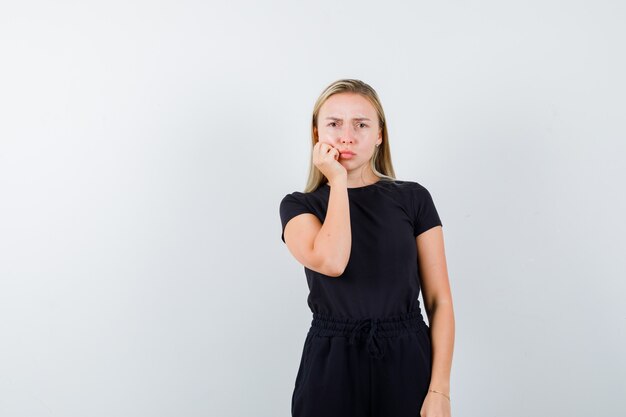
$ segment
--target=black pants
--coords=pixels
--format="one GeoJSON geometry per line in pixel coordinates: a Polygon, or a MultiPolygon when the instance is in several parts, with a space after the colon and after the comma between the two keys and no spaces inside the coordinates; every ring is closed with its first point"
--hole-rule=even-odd
{"type": "Polygon", "coordinates": [[[403,315],[378,319],[355,320],[335,318],[315,313],[305,340],[292,398],[291,409],[293,417],[417,417],[430,384],[432,357],[429,328],[423,320],[420,311],[416,310],[403,315]]]}

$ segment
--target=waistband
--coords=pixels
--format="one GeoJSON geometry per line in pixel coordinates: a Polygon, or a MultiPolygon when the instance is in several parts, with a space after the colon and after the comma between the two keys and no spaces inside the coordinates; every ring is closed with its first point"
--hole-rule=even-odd
{"type": "Polygon", "coordinates": [[[361,319],[345,318],[336,317],[329,315],[318,313],[313,314],[310,331],[314,334],[322,336],[349,336],[349,343],[354,344],[358,336],[360,338],[363,331],[368,331],[367,343],[366,345],[371,357],[376,358],[380,358],[384,356],[384,352],[378,338],[385,338],[394,337],[411,330],[424,329],[428,327],[422,317],[420,309],[417,309],[404,314],[379,318],[365,318],[361,319]]]}

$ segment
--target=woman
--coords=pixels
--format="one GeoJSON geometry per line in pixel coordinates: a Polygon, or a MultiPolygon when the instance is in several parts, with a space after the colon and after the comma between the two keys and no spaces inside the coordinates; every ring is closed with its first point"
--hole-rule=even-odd
{"type": "Polygon", "coordinates": [[[449,389],[454,337],[454,314],[448,279],[441,222],[429,191],[417,182],[396,180],[392,166],[384,112],[376,92],[364,82],[352,79],[335,81],[323,91],[314,107],[312,122],[312,162],[305,192],[288,193],[279,204],[283,231],[282,238],[291,253],[304,267],[309,289],[308,304],[314,317],[306,337],[291,402],[292,417],[372,416],[389,417],[447,417],[451,415],[449,389]],[[421,289],[430,326],[423,321],[418,298],[421,289]]]}

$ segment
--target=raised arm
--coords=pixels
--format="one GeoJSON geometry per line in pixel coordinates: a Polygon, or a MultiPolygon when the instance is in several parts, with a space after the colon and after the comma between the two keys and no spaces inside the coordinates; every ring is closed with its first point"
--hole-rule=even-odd
{"type": "Polygon", "coordinates": [[[285,242],[293,256],[303,265],[312,270],[328,276],[335,277],[342,275],[348,262],[351,249],[351,231],[349,211],[349,204],[346,179],[340,178],[331,184],[327,212],[323,225],[316,216],[310,213],[299,214],[288,221],[284,229],[285,242]]]}

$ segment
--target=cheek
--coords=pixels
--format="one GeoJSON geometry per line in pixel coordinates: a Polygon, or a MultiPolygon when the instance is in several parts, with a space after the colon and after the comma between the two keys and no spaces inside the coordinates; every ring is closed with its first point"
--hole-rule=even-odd
{"type": "Polygon", "coordinates": [[[318,132],[318,137],[320,141],[321,142],[325,143],[332,144],[335,142],[335,134],[331,131],[327,129],[320,129],[318,132]]]}

